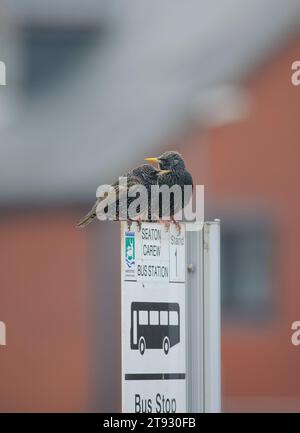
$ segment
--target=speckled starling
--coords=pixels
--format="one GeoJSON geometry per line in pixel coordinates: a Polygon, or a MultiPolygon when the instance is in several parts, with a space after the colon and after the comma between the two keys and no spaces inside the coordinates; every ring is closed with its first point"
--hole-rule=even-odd
{"type": "Polygon", "coordinates": [[[167,151],[160,156],[155,158],[146,158],[144,159],[150,162],[157,162],[160,170],[164,171],[158,178],[158,186],[166,185],[170,187],[178,185],[181,189],[182,200],[175,201],[173,193],[170,196],[170,205],[167,209],[162,202],[160,194],[159,209],[159,218],[170,216],[170,220],[174,222],[180,232],[180,224],[174,220],[174,214],[175,214],[187,205],[191,197],[193,185],[193,180],[191,174],[187,171],[183,157],[178,152],[172,151],[167,151]],[[190,186],[191,188],[184,190],[184,186],[190,186]],[[169,215],[166,215],[166,208],[168,211],[169,215]]]}
{"type": "MultiPolygon", "coordinates": [[[[141,202],[137,209],[138,214],[145,216],[145,219],[149,219],[151,207],[151,185],[154,185],[158,183],[158,178],[167,173],[168,170],[158,169],[147,163],[137,167],[121,177],[126,178],[127,182],[126,188],[118,181],[113,184],[114,194],[112,194],[112,199],[115,203],[115,214],[113,219],[118,220],[120,219],[120,215],[125,215],[129,225],[133,221],[128,214],[128,209],[130,205],[136,198],[134,195],[135,188],[138,195],[138,187],[142,185],[142,186],[146,187],[147,193],[147,200],[141,202]],[[127,196],[127,200],[123,200],[125,193],[127,196]],[[129,188],[131,189],[131,193],[129,197],[128,193],[129,188]],[[126,203],[127,209],[122,208],[126,203]]],[[[97,208],[101,207],[101,202],[105,203],[103,198],[109,198],[109,196],[99,197],[96,201],[90,212],[83,217],[79,222],[76,227],[83,228],[92,222],[97,217],[97,208]]],[[[109,219],[112,219],[110,215],[106,212],[108,208],[106,206],[108,205],[102,205],[105,207],[101,210],[105,212],[109,219]]],[[[137,217],[137,221],[140,227],[142,217],[137,217]]]]}

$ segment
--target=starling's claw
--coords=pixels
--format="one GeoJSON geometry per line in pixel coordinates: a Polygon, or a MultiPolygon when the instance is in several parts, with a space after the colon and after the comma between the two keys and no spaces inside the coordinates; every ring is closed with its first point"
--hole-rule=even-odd
{"type": "Polygon", "coordinates": [[[170,226],[171,223],[168,221],[163,221],[165,228],[166,232],[169,232],[170,226]]]}
{"type": "Polygon", "coordinates": [[[179,236],[181,233],[181,226],[179,222],[174,219],[174,217],[171,217],[171,219],[175,226],[177,230],[179,236]]]}

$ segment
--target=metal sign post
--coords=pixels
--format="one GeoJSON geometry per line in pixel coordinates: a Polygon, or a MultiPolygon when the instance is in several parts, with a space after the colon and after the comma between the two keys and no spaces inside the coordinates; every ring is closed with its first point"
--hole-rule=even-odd
{"type": "Polygon", "coordinates": [[[158,223],[144,223],[139,232],[135,223],[129,231],[125,222],[121,223],[122,302],[122,412],[134,412],[159,413],[220,411],[220,256],[219,221],[191,227],[183,223],[180,235],[173,224],[167,232],[163,225],[158,223]]]}

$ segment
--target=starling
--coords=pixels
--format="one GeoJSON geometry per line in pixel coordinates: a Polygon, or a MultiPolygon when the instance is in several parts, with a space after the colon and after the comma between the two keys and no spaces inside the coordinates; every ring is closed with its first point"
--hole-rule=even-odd
{"type": "MultiPolygon", "coordinates": [[[[142,185],[146,187],[148,195],[148,201],[144,203],[143,202],[136,208],[139,215],[145,215],[149,219],[151,206],[151,185],[156,185],[158,182],[158,177],[167,173],[167,170],[158,169],[148,164],[144,164],[137,167],[130,171],[122,177],[127,179],[127,185],[126,189],[122,183],[120,186],[119,181],[115,182],[112,186],[114,189],[115,194],[112,195],[112,201],[115,201],[115,208],[116,214],[114,219],[119,220],[120,214],[126,214],[129,228],[133,220],[129,218],[128,211],[129,206],[137,197],[132,194],[128,196],[129,187],[133,193],[136,186],[136,193],[139,194],[138,187],[142,185]],[[126,201],[120,199],[124,198],[124,194],[127,194],[127,206],[127,210],[123,209],[123,213],[121,207],[126,201]]],[[[97,216],[97,208],[105,198],[110,198],[107,196],[98,198],[89,213],[84,216],[75,227],[83,228],[92,222],[97,216]]],[[[139,217],[137,221],[140,229],[141,218],[139,217]]],[[[107,204],[104,205],[103,211],[107,210],[107,204]]]]}
{"type": "Polygon", "coordinates": [[[175,224],[180,233],[180,225],[174,218],[174,214],[175,214],[187,205],[190,199],[193,186],[193,180],[191,174],[186,169],[184,159],[178,152],[172,151],[168,151],[156,158],[146,158],[144,159],[150,162],[157,162],[160,170],[162,171],[161,174],[157,179],[159,186],[166,185],[170,187],[177,185],[181,186],[182,195],[182,199],[178,201],[174,201],[174,194],[170,194],[170,205],[167,210],[162,202],[160,193],[159,210],[159,218],[165,218],[169,216],[171,221],[175,224]],[[190,191],[184,191],[184,186],[191,186],[190,191]]]}

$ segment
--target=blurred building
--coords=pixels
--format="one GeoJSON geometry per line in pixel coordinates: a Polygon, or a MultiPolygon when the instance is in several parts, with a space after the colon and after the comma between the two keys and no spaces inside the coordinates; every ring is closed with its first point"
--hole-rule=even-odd
{"type": "Polygon", "coordinates": [[[297,195],[300,181],[298,172],[300,127],[298,117],[300,106],[300,95],[297,88],[292,87],[290,66],[300,51],[300,37],[296,37],[248,80],[246,86],[251,102],[249,113],[244,119],[230,125],[213,128],[203,136],[201,131],[192,134],[181,147],[198,183],[205,183],[209,214],[222,218],[222,347],[223,409],[229,411],[300,411],[300,382],[296,373],[300,358],[300,350],[291,344],[291,325],[299,316],[300,306],[297,246],[300,240],[299,218],[300,210],[297,195]],[[197,171],[198,160],[206,160],[208,169],[204,174],[197,171]]]}
{"type": "Polygon", "coordinates": [[[299,58],[300,38],[297,25],[300,13],[299,1],[226,1],[219,3],[192,1],[186,7],[179,1],[165,2],[119,2],[63,0],[49,2],[47,7],[37,0],[0,2],[0,60],[6,61],[8,86],[0,88],[1,146],[0,220],[1,264],[0,319],[7,325],[7,346],[0,348],[1,411],[120,411],[120,310],[119,227],[117,223],[93,224],[85,232],[74,229],[78,219],[93,202],[97,185],[109,182],[148,155],[174,146],[182,152],[197,184],[205,184],[207,218],[221,217],[222,221],[222,303],[223,407],[225,411],[274,410],[300,411],[300,383],[296,374],[300,353],[291,343],[291,323],[300,318],[300,298],[298,294],[297,253],[299,206],[297,199],[300,125],[297,114],[300,108],[300,89],[291,85],[291,63],[299,58]]]}

